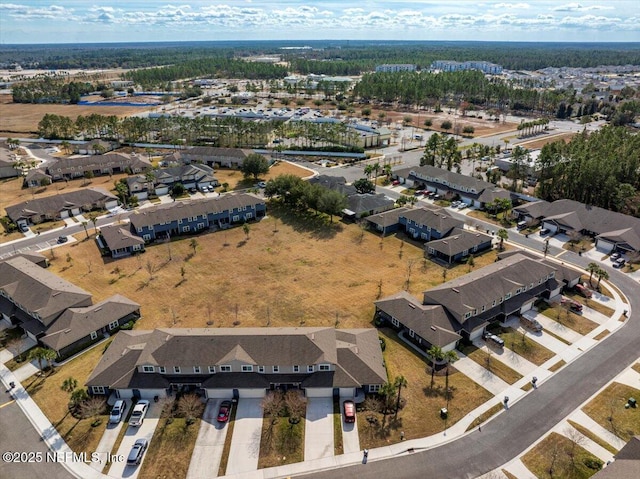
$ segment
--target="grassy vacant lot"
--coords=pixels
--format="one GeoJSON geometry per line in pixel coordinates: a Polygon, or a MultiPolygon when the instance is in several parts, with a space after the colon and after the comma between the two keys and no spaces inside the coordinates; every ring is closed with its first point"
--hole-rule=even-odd
{"type": "Polygon", "coordinates": [[[280,417],[273,425],[271,417],[265,417],[263,420],[261,441],[260,442],[260,452],[258,464],[258,469],[273,467],[286,464],[290,464],[304,461],[305,421],[303,417],[298,423],[290,423],[287,417],[280,417]]]}
{"type": "Polygon", "coordinates": [[[543,301],[540,301],[538,307],[539,312],[553,320],[583,335],[586,335],[599,326],[599,324],[586,318],[582,315],[573,312],[557,303],[552,305],[551,305],[543,301]]]}
{"type": "Polygon", "coordinates": [[[632,397],[638,400],[640,397],[640,390],[623,384],[614,382],[606,388],[595,398],[583,408],[583,411],[599,424],[625,441],[629,441],[634,435],[640,434],[640,408],[632,408],[624,409],[628,399],[632,397]]]}
{"type": "Polygon", "coordinates": [[[579,445],[568,438],[557,433],[552,433],[522,457],[522,461],[529,470],[538,478],[555,477],[566,479],[585,479],[595,474],[600,467],[589,468],[585,463],[591,461],[603,463],[579,445]]]}
{"type": "Polygon", "coordinates": [[[187,426],[185,418],[173,418],[170,423],[167,419],[161,419],[152,439],[149,443],[149,448],[146,454],[138,477],[142,479],[175,478],[182,478],[186,477],[199,429],[201,420],[199,418],[193,423],[187,426]]]}
{"type": "MultiPolygon", "coordinates": [[[[445,392],[445,377],[441,375],[435,376],[435,386],[431,389],[430,376],[427,372],[425,358],[420,355],[398,338],[395,332],[385,327],[379,331],[386,343],[384,357],[391,382],[396,376],[404,375],[409,385],[402,389],[401,395],[406,401],[406,406],[400,411],[396,420],[389,414],[386,419],[386,425],[382,429],[383,415],[366,411],[358,413],[358,427],[361,448],[373,448],[400,441],[400,432],[404,430],[406,439],[412,439],[436,434],[444,429],[444,422],[439,415],[440,409],[446,406],[445,392]],[[371,424],[366,420],[370,416],[377,418],[377,424],[371,424]]],[[[491,398],[491,394],[466,376],[456,371],[454,363],[450,370],[449,384],[452,391],[452,397],[449,403],[449,417],[447,422],[449,426],[463,418],[466,414],[491,398]]]]}
{"type": "Polygon", "coordinates": [[[527,336],[512,328],[505,328],[503,333],[498,334],[505,342],[505,346],[534,364],[541,365],[554,356],[554,353],[531,339],[527,336]]]}
{"type": "Polygon", "coordinates": [[[500,361],[491,357],[492,355],[483,350],[473,346],[469,346],[464,349],[463,353],[477,363],[509,384],[513,384],[523,377],[522,375],[500,361]]]}
{"type": "Polygon", "coordinates": [[[85,451],[89,453],[94,452],[105,429],[108,419],[106,415],[101,416],[102,422],[98,427],[91,427],[92,419],[75,419],[69,412],[67,407],[69,395],[59,389],[66,378],[73,377],[78,381],[78,387],[82,388],[93,368],[98,362],[106,346],[110,340],[95,347],[81,356],[55,369],[53,373],[44,377],[33,376],[22,383],[25,388],[73,451],[78,452],[85,451]]]}
{"type": "MultiPolygon", "coordinates": [[[[215,170],[215,176],[218,180],[220,184],[228,183],[228,189],[231,190],[251,188],[255,186],[256,182],[253,178],[245,179],[241,171],[232,169],[221,168],[215,170]]],[[[272,166],[267,174],[260,177],[260,181],[267,181],[283,174],[290,174],[304,178],[313,174],[313,172],[299,166],[286,162],[277,162],[272,166]]]]}
{"type": "Polygon", "coordinates": [[[526,141],[519,144],[525,148],[532,149],[538,149],[542,148],[546,144],[558,141],[563,141],[567,144],[575,135],[575,133],[562,133],[560,134],[554,134],[546,135],[537,139],[530,141],[526,141]]]}
{"type": "MultiPolygon", "coordinates": [[[[176,239],[170,243],[150,245],[142,255],[113,261],[100,256],[94,241],[83,241],[83,233],[78,235],[79,242],[58,248],[50,270],[94,294],[95,302],[118,292],[141,303],[143,317],[138,323],[138,328],[181,327],[284,326],[318,326],[365,327],[371,324],[374,301],[379,297],[397,292],[405,286],[409,264],[413,265],[409,287],[410,292],[417,295],[424,290],[442,282],[442,268],[428,261],[423,263],[422,250],[393,236],[384,238],[362,231],[357,224],[328,223],[328,217],[300,216],[278,207],[269,207],[269,217],[258,223],[251,223],[248,238],[240,228],[176,239]],[[195,256],[190,245],[191,238],[198,242],[195,256]],[[65,258],[68,252],[73,260],[69,264],[65,258]]],[[[461,265],[447,271],[447,280],[465,274],[467,266],[461,265]]],[[[490,252],[475,261],[493,261],[496,253],[490,252]]]]}

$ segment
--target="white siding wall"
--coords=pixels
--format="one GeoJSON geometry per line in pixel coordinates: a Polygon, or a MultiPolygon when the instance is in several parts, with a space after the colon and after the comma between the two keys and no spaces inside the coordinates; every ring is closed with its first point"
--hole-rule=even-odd
{"type": "Polygon", "coordinates": [[[309,397],[332,397],[333,393],[333,388],[307,388],[305,391],[306,396],[309,397]]]}
{"type": "Polygon", "coordinates": [[[233,389],[206,389],[205,391],[207,399],[208,398],[232,398],[233,396],[233,389]]]}
{"type": "Polygon", "coordinates": [[[532,301],[525,303],[521,308],[520,312],[523,313],[532,309],[534,303],[533,299],[532,301]]]}
{"type": "Polygon", "coordinates": [[[479,330],[472,331],[470,335],[470,340],[475,340],[481,338],[483,330],[484,329],[477,329],[479,330]]]}

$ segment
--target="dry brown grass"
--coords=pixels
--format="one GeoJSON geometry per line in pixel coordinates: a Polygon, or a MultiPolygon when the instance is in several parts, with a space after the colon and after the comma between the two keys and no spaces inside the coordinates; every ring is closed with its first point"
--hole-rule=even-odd
{"type": "MultiPolygon", "coordinates": [[[[170,243],[171,261],[168,243],[153,244],[141,255],[114,261],[100,257],[94,241],[82,241],[84,233],[77,234],[78,242],[58,248],[50,270],[92,293],[96,302],[118,292],[141,303],[143,316],[137,327],[148,329],[159,327],[206,327],[209,320],[214,327],[249,326],[317,326],[370,327],[374,303],[379,293],[383,296],[397,292],[404,287],[408,261],[415,261],[409,291],[415,295],[442,282],[442,268],[428,261],[423,269],[422,250],[393,236],[382,239],[366,232],[360,242],[360,229],[356,224],[328,223],[328,219],[319,217],[300,218],[278,207],[269,207],[269,217],[258,223],[251,223],[248,240],[240,228],[178,239],[170,243]],[[193,237],[199,245],[195,256],[189,244],[193,237]],[[154,267],[153,279],[149,281],[148,264],[154,267]],[[72,257],[72,266],[65,260],[67,251],[72,257]],[[181,282],[181,267],[185,268],[185,280],[181,282]]],[[[461,265],[447,271],[447,280],[465,274],[467,266],[461,265]]],[[[493,261],[496,253],[490,252],[476,259],[476,264],[493,261]]]]}
{"type": "Polygon", "coordinates": [[[473,430],[475,428],[481,426],[485,422],[502,410],[504,409],[504,404],[501,402],[496,404],[486,411],[477,417],[473,421],[466,430],[467,431],[473,430]]]}
{"type": "Polygon", "coordinates": [[[0,136],[13,136],[17,133],[24,134],[32,134],[36,137],[39,122],[46,113],[69,116],[74,121],[80,115],[98,114],[107,116],[114,115],[121,117],[126,117],[134,113],[153,110],[153,107],[102,106],[49,104],[20,104],[12,103],[10,95],[0,95],[0,103],[2,107],[2,113],[0,117],[0,136]]]}
{"type": "Polygon", "coordinates": [[[600,340],[606,337],[610,334],[610,331],[606,329],[604,330],[593,338],[595,341],[600,340]]]}
{"type": "MultiPolygon", "coordinates": [[[[221,168],[215,170],[214,174],[220,184],[228,183],[228,189],[233,190],[238,189],[253,188],[257,181],[252,178],[245,180],[241,171],[232,169],[221,168]]],[[[289,174],[304,178],[312,175],[314,172],[291,163],[279,161],[271,167],[268,173],[260,177],[259,181],[267,181],[281,175],[289,174]]]]}
{"type": "Polygon", "coordinates": [[[170,424],[166,419],[161,419],[152,439],[149,443],[149,447],[140,470],[138,477],[142,479],[173,478],[182,478],[186,477],[200,425],[201,419],[197,419],[193,424],[187,426],[185,418],[174,418],[170,424]]]}
{"type": "Polygon", "coordinates": [[[639,373],[640,373],[640,363],[636,363],[632,365],[632,369],[639,373]]]}
{"type": "Polygon", "coordinates": [[[625,408],[628,399],[632,397],[638,399],[640,398],[640,390],[631,387],[624,384],[614,382],[607,387],[595,398],[581,409],[600,425],[625,441],[629,441],[634,435],[640,434],[640,408],[625,408]]]}
{"type": "MultiPolygon", "coordinates": [[[[573,312],[556,303],[551,306],[545,308],[546,303],[542,302],[539,307],[539,310],[542,314],[559,323],[585,336],[599,326],[599,324],[590,320],[582,315],[573,312]]],[[[592,300],[590,303],[594,303],[592,300]]]]}
{"type": "Polygon", "coordinates": [[[519,143],[519,145],[524,147],[528,149],[540,149],[545,145],[554,142],[559,141],[563,141],[567,144],[575,135],[575,133],[563,133],[559,134],[553,134],[549,135],[529,141],[519,143]]]}
{"type": "MultiPolygon", "coordinates": [[[[390,381],[394,381],[395,376],[404,375],[409,385],[402,389],[402,396],[406,401],[406,406],[400,410],[397,419],[393,420],[393,415],[387,415],[385,429],[381,427],[383,419],[382,415],[368,411],[358,412],[358,426],[361,448],[373,448],[400,441],[400,431],[404,431],[407,440],[436,434],[444,429],[444,423],[439,414],[440,409],[446,405],[445,392],[445,376],[436,375],[434,388],[430,388],[430,376],[427,372],[425,358],[417,353],[398,338],[395,332],[385,327],[379,331],[386,343],[384,357],[390,381]],[[366,420],[369,415],[377,418],[379,424],[373,425],[366,420]]],[[[492,397],[490,393],[466,376],[456,371],[455,364],[450,368],[449,384],[452,391],[452,397],[449,403],[449,414],[447,425],[451,426],[471,411],[492,397]]]]}
{"type": "Polygon", "coordinates": [[[577,430],[582,434],[587,437],[594,442],[610,452],[614,455],[618,453],[618,449],[617,449],[594,433],[588,428],[576,422],[571,420],[566,420],[573,428],[577,430]]]}
{"type": "Polygon", "coordinates": [[[303,417],[297,424],[290,423],[287,417],[280,417],[275,424],[272,424],[272,418],[266,416],[263,420],[260,447],[260,452],[258,464],[258,469],[280,466],[280,465],[291,464],[304,461],[305,421],[303,417]]]}
{"type": "Polygon", "coordinates": [[[561,360],[559,361],[548,368],[549,371],[554,372],[556,371],[566,364],[567,363],[563,360],[561,360]]]}
{"type": "Polygon", "coordinates": [[[42,411],[74,452],[80,452],[85,451],[89,454],[95,451],[105,429],[108,419],[106,414],[100,417],[103,423],[96,427],[91,427],[92,419],[86,419],[78,420],[69,414],[67,406],[69,395],[59,389],[66,378],[73,377],[78,381],[78,387],[82,388],[89,375],[100,359],[108,341],[98,345],[81,356],[55,369],[54,373],[43,378],[33,376],[22,383],[42,411]]]}
{"type": "Polygon", "coordinates": [[[585,479],[592,476],[597,471],[586,467],[583,461],[587,459],[598,460],[597,458],[582,447],[576,444],[572,446],[573,442],[568,438],[557,433],[553,432],[539,443],[521,458],[524,464],[535,476],[540,478],[553,477],[560,477],[564,479],[585,479]],[[573,465],[569,454],[573,454],[574,458],[573,465]]]}

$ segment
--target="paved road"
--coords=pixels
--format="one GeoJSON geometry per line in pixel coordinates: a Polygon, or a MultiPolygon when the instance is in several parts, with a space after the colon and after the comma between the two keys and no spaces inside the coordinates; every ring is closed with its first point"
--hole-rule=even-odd
{"type": "MultiPolygon", "coordinates": [[[[483,427],[481,432],[475,431],[460,439],[429,450],[379,461],[370,452],[368,464],[311,474],[304,476],[320,479],[337,479],[357,476],[361,479],[387,477],[406,478],[443,477],[448,479],[475,478],[505,464],[517,456],[573,411],[614,377],[637,360],[640,337],[640,288],[637,282],[618,271],[608,268],[612,280],[629,299],[632,313],[628,323],[573,362],[566,366],[539,387],[511,406],[508,412],[498,416],[483,427]]],[[[569,252],[563,258],[585,268],[590,260],[569,252]]]]}
{"type": "MultiPolygon", "coordinates": [[[[11,452],[41,453],[44,458],[49,450],[20,408],[12,399],[7,391],[3,387],[0,396],[0,453],[11,452]]],[[[49,462],[6,462],[0,459],[0,478],[5,479],[67,479],[72,476],[60,464],[49,462]]]]}

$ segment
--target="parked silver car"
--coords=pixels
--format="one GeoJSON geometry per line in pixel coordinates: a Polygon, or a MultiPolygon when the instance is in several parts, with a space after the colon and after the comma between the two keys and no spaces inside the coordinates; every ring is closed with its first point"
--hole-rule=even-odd
{"type": "Polygon", "coordinates": [[[142,438],[136,440],[131,450],[127,459],[127,466],[134,466],[139,465],[146,450],[148,445],[147,439],[142,438]]]}
{"type": "Polygon", "coordinates": [[[130,426],[138,427],[142,424],[148,410],[150,404],[148,400],[141,400],[134,406],[129,422],[130,426]]]}
{"type": "Polygon", "coordinates": [[[109,420],[109,424],[116,424],[120,422],[126,410],[127,406],[125,400],[117,400],[114,405],[110,413],[109,420]]]}

